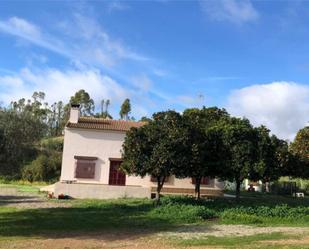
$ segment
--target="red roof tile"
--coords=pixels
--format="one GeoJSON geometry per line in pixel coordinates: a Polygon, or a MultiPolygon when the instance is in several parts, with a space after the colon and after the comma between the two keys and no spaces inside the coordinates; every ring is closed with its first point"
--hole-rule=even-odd
{"type": "Polygon", "coordinates": [[[132,121],[116,120],[99,118],[87,117],[80,117],[78,121],[78,123],[72,123],[68,122],[66,127],[73,128],[89,129],[100,130],[104,130],[121,131],[125,132],[129,130],[131,129],[129,128],[135,127],[137,128],[142,126],[147,123],[143,122],[136,122],[132,121]]]}

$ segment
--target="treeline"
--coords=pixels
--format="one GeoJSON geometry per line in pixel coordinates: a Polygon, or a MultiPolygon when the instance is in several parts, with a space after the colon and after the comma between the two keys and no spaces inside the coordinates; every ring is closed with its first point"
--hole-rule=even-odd
{"type": "Polygon", "coordinates": [[[125,173],[144,176],[150,175],[157,180],[157,200],[159,201],[161,190],[167,178],[173,175],[178,178],[190,177],[194,179],[196,196],[200,199],[200,187],[203,177],[214,177],[224,180],[228,180],[236,183],[236,195],[239,199],[241,182],[245,179],[260,180],[266,185],[282,176],[309,178],[309,127],[298,134],[295,141],[289,146],[287,142],[270,134],[270,130],[266,126],[253,127],[248,119],[232,117],[226,110],[215,107],[205,108],[199,109],[187,109],[181,114],[174,111],[159,112],[154,114],[147,124],[140,128],[134,128],[129,131],[123,145],[123,156],[124,160],[122,167],[125,173]]]}
{"type": "MultiPolygon", "coordinates": [[[[50,105],[45,101],[45,93],[41,92],[34,92],[31,99],[27,99],[23,98],[16,101],[12,101],[8,107],[0,106],[0,177],[8,179],[23,179],[31,181],[56,181],[60,175],[62,154],[63,138],[61,138],[64,127],[68,120],[71,104],[80,104],[81,115],[112,119],[109,109],[111,102],[107,99],[103,99],[97,109],[100,112],[95,112],[96,108],[93,100],[85,90],[79,90],[70,99],[68,103],[63,103],[61,100],[50,105]]],[[[121,119],[131,120],[135,118],[130,116],[131,108],[130,99],[125,99],[120,110],[119,115],[121,119]]]]}

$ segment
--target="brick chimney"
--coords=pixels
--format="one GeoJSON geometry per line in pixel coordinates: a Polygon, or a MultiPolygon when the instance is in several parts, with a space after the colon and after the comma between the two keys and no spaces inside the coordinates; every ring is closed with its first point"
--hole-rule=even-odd
{"type": "Polygon", "coordinates": [[[71,104],[70,115],[69,122],[72,123],[78,123],[78,120],[80,116],[80,105],[78,104],[71,104]]]}

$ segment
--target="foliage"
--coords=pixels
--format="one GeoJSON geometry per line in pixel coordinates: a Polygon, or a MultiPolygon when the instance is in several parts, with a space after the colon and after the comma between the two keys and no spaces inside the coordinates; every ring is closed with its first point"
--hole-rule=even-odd
{"type": "Polygon", "coordinates": [[[152,214],[158,216],[162,218],[178,220],[182,220],[183,222],[187,222],[189,223],[202,221],[208,219],[214,218],[217,216],[215,211],[211,210],[204,206],[191,205],[179,204],[172,204],[168,205],[162,204],[161,205],[157,207],[158,208],[152,210],[152,214]]]}
{"type": "Polygon", "coordinates": [[[101,102],[101,113],[97,113],[95,116],[99,118],[112,119],[113,119],[113,118],[109,112],[108,109],[110,104],[110,100],[108,99],[106,100],[102,99],[101,102]]]}
{"type": "Polygon", "coordinates": [[[76,92],[74,96],[71,96],[69,103],[69,105],[67,105],[66,109],[69,109],[72,103],[73,104],[79,104],[80,106],[80,111],[82,115],[92,115],[95,107],[94,105],[94,101],[90,96],[85,90],[82,89],[77,92],[76,92]]]}
{"type": "Polygon", "coordinates": [[[258,153],[257,149],[258,145],[258,138],[256,130],[252,126],[249,121],[250,120],[237,118],[232,117],[228,120],[223,122],[220,127],[222,135],[222,143],[223,143],[225,152],[221,155],[226,159],[223,160],[224,164],[220,167],[220,171],[218,172],[218,176],[223,179],[236,182],[236,198],[239,199],[240,189],[241,184],[243,180],[250,177],[250,172],[252,172],[252,167],[258,160],[258,153]]]}
{"type": "Polygon", "coordinates": [[[200,198],[200,185],[202,177],[215,176],[218,171],[217,167],[221,167],[222,151],[223,146],[218,131],[214,127],[221,121],[228,118],[229,114],[225,110],[214,107],[208,108],[203,107],[202,109],[186,109],[183,114],[184,120],[187,126],[188,134],[187,155],[189,163],[182,168],[177,172],[176,176],[181,177],[190,177],[195,179],[195,193],[197,198],[200,198]]]}
{"type": "Polygon", "coordinates": [[[129,120],[129,115],[131,111],[131,104],[129,99],[127,99],[129,98],[125,99],[121,106],[121,109],[119,115],[120,113],[120,118],[122,119],[129,120]]]}
{"type": "Polygon", "coordinates": [[[5,175],[9,175],[12,177],[19,177],[20,173],[20,167],[25,163],[33,158],[36,154],[35,148],[34,146],[36,141],[37,141],[43,136],[46,126],[42,124],[38,117],[36,117],[27,112],[18,112],[14,110],[8,109],[10,110],[0,110],[0,145],[1,149],[0,154],[0,174],[5,175]]]}
{"type": "Polygon", "coordinates": [[[63,139],[46,139],[41,142],[40,147],[40,152],[37,158],[23,168],[22,173],[22,179],[27,180],[31,182],[36,181],[41,181],[54,182],[58,180],[60,176],[61,169],[62,153],[63,143],[63,139]]]}
{"type": "Polygon", "coordinates": [[[176,174],[185,165],[187,165],[186,146],[188,136],[180,114],[174,111],[168,111],[153,114],[153,120],[140,128],[132,128],[127,134],[123,146],[123,160],[122,167],[126,173],[143,176],[150,175],[157,179],[157,200],[159,203],[160,193],[163,186],[165,179],[171,175],[176,174]]]}
{"type": "Polygon", "coordinates": [[[292,152],[294,156],[294,158],[298,159],[298,163],[297,167],[294,167],[294,171],[292,171],[292,175],[297,177],[308,178],[309,178],[309,128],[308,126],[301,129],[299,130],[293,142],[290,146],[292,152]]]}

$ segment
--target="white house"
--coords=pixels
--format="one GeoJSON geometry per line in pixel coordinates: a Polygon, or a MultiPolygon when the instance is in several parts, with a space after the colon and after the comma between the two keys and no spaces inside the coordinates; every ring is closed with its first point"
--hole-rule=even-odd
{"type": "MultiPolygon", "coordinates": [[[[103,199],[110,198],[133,197],[145,197],[149,198],[156,192],[156,184],[150,176],[143,177],[126,175],[118,169],[122,161],[121,154],[122,144],[124,140],[126,133],[131,127],[140,127],[146,123],[140,122],[105,119],[89,117],[80,117],[79,106],[72,106],[69,121],[65,127],[64,136],[64,144],[61,177],[59,182],[55,184],[54,191],[55,195],[63,194],[78,198],[99,198],[103,199]]],[[[194,184],[191,178],[182,179],[178,179],[172,176],[168,178],[162,190],[161,194],[177,194],[194,195],[194,184]]],[[[205,177],[202,182],[201,191],[201,196],[215,196],[222,195],[223,183],[215,179],[205,177]]]]}

